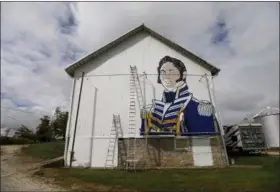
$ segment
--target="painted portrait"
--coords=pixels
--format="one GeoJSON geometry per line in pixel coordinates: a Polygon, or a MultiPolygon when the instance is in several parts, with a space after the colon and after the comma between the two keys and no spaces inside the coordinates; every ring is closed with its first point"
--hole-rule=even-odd
{"type": "Polygon", "coordinates": [[[152,106],[150,110],[143,110],[141,114],[142,125],[140,131],[142,135],[146,134],[151,135],[175,135],[179,136],[202,135],[210,135],[215,133],[214,120],[214,106],[208,101],[203,101],[196,99],[190,91],[186,81],[187,75],[187,69],[184,63],[178,59],[166,56],[159,60],[157,71],[157,83],[161,84],[163,88],[163,91],[161,100],[154,99],[152,102],[152,106]]]}

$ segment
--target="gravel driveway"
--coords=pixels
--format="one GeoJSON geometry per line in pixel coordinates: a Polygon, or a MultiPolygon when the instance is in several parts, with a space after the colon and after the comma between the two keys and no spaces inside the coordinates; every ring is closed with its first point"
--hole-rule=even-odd
{"type": "Polygon", "coordinates": [[[32,167],[40,161],[32,159],[28,161],[24,161],[18,157],[17,153],[23,145],[15,145],[11,146],[1,146],[1,191],[31,191],[29,192],[36,191],[66,191],[66,190],[58,186],[52,184],[47,180],[43,180],[37,176],[31,175],[33,174],[25,170],[29,169],[28,168],[32,167]]]}

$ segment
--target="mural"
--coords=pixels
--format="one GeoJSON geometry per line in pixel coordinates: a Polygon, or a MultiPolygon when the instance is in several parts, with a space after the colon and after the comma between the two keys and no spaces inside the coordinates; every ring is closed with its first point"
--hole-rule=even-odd
{"type": "Polygon", "coordinates": [[[214,125],[214,106],[208,101],[201,101],[195,98],[188,90],[188,86],[186,80],[187,74],[187,70],[183,62],[175,58],[169,56],[165,56],[160,61],[157,69],[158,75],[157,83],[161,84],[164,88],[161,100],[154,99],[152,102],[152,106],[150,110],[142,110],[141,117],[142,121],[141,130],[141,135],[147,134],[152,135],[170,135],[170,134],[179,136],[194,135],[209,135],[214,134],[215,130],[214,125]]]}

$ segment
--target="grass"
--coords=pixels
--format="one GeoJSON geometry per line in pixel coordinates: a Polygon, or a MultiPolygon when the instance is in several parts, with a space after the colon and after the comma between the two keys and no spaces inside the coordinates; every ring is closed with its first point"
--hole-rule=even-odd
{"type": "Polygon", "coordinates": [[[150,191],[154,190],[165,191],[174,191],[185,190],[187,192],[191,191],[212,192],[226,192],[237,191],[256,192],[279,191],[277,187],[279,176],[280,165],[279,164],[279,157],[261,156],[254,157],[239,157],[236,161],[237,164],[263,165],[263,168],[234,168],[234,167],[210,169],[176,169],[154,170],[145,171],[133,173],[120,170],[88,169],[67,169],[63,168],[57,169],[45,169],[43,175],[52,177],[55,175],[57,181],[69,186],[74,181],[81,184],[83,189],[87,188],[92,190],[96,190],[96,186],[105,186],[104,190],[111,191],[114,189],[121,192],[120,188],[125,189],[135,189],[141,191],[150,191]]]}
{"type": "Polygon", "coordinates": [[[261,165],[265,167],[273,167],[273,165],[277,166],[278,161],[276,160],[279,160],[279,157],[274,157],[266,155],[254,155],[250,156],[245,156],[235,157],[235,164],[240,165],[261,165]]]}
{"type": "MultiPolygon", "coordinates": [[[[122,191],[123,189],[143,191],[151,191],[155,190],[162,191],[180,191],[184,190],[187,192],[197,191],[206,192],[237,192],[241,191],[252,192],[258,192],[279,191],[279,182],[280,170],[279,157],[267,156],[244,156],[240,157],[235,157],[235,164],[240,165],[259,165],[263,166],[259,168],[229,167],[225,168],[201,169],[174,169],[148,170],[140,172],[128,172],[121,170],[89,169],[76,168],[72,169],[64,168],[50,168],[44,169],[37,174],[47,177],[55,178],[56,183],[69,187],[75,184],[84,190],[97,191],[122,191]]],[[[23,154],[43,159],[49,159],[61,156],[64,150],[64,143],[60,142],[50,142],[52,143],[32,144],[22,150],[23,154]]]]}
{"type": "Polygon", "coordinates": [[[30,144],[29,146],[22,148],[22,151],[21,151],[23,155],[30,156],[37,158],[39,158],[45,160],[55,158],[63,155],[64,151],[64,142],[58,141],[54,142],[45,143],[35,144],[30,144]]]}

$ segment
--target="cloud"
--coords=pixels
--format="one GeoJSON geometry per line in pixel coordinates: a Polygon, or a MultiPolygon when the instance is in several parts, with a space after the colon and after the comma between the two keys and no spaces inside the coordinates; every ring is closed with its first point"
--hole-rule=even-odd
{"type": "Polygon", "coordinates": [[[29,113],[16,111],[12,112],[1,107],[1,123],[16,124],[16,121],[6,117],[12,116],[22,122],[30,122],[34,128],[39,117],[37,113],[51,114],[56,106],[61,106],[68,110],[69,106],[71,87],[71,80],[63,70],[66,66],[117,38],[137,26],[143,23],[198,55],[222,69],[221,73],[215,80],[217,100],[223,118],[223,122],[230,123],[243,119],[244,115],[256,112],[266,105],[279,106],[279,8],[277,3],[269,2],[230,2],[225,3],[211,2],[206,3],[194,2],[117,2],[82,2],[76,3],[54,2],[6,2],[1,4],[1,66],[1,106],[32,112],[34,117],[29,113]]]}
{"type": "Polygon", "coordinates": [[[21,123],[33,122],[33,124],[27,123],[33,128],[37,125],[39,117],[37,112],[49,115],[53,112],[56,106],[67,107],[69,102],[70,88],[71,83],[70,78],[64,73],[65,64],[61,55],[66,51],[69,44],[67,37],[62,35],[59,29],[62,19],[58,20],[57,17],[67,11],[64,3],[2,3],[2,16],[1,20],[2,24],[1,33],[1,80],[2,84],[1,88],[1,92],[7,95],[5,99],[1,99],[1,119],[1,123],[11,124],[14,126],[21,123]],[[23,106],[27,106],[22,110],[29,111],[35,114],[20,112],[12,112],[2,108],[2,106],[6,106],[16,109],[23,106]],[[19,121],[12,120],[7,116],[12,116],[19,121]]]}

